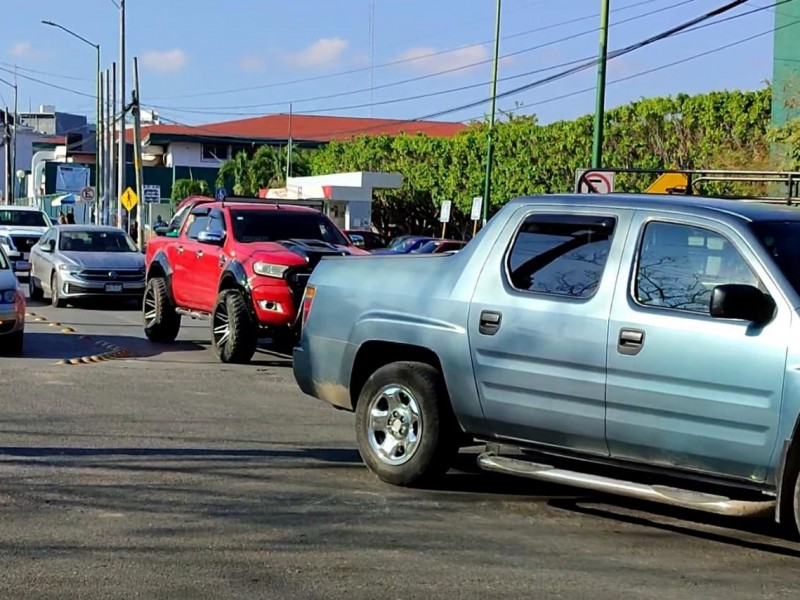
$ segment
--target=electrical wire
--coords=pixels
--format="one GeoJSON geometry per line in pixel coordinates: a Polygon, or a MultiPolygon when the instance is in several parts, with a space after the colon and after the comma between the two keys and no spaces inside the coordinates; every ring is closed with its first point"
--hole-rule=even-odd
{"type": "Polygon", "coordinates": [[[92,79],[66,75],[45,71],[38,70],[25,67],[3,61],[0,61],[0,65],[7,67],[14,68],[20,71],[64,79],[78,81],[92,81],[92,79]]]}
{"type": "Polygon", "coordinates": [[[52,88],[57,89],[78,95],[90,98],[96,98],[96,95],[86,93],[50,82],[43,80],[18,73],[4,67],[0,67],[0,71],[16,74],[17,77],[47,86],[52,88]]]}
{"type": "MultiPolygon", "coordinates": [[[[153,97],[152,100],[158,100],[205,97],[230,94],[274,88],[340,77],[376,69],[406,64],[447,54],[482,45],[493,43],[494,39],[483,41],[403,59],[399,59],[376,65],[372,67],[364,67],[304,78],[283,81],[253,86],[208,92],[167,96],[153,97]]],[[[567,20],[502,37],[501,40],[513,39],[599,17],[599,12],[589,15],[567,20]]],[[[662,0],[641,0],[635,3],[611,10],[610,13],[618,13],[662,0]]],[[[490,63],[493,59],[489,59],[464,67],[469,68],[490,63]]],[[[598,27],[587,33],[599,31],[598,27]]]]}

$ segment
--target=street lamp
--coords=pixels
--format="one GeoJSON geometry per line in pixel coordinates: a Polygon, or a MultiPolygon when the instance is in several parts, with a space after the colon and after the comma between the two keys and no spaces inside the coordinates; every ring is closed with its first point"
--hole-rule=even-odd
{"type": "MultiPolygon", "coordinates": [[[[95,135],[96,157],[100,156],[100,149],[103,139],[103,130],[101,122],[101,94],[100,89],[101,67],[101,46],[92,42],[71,30],[57,23],[47,20],[42,20],[41,23],[45,25],[57,28],[78,39],[96,50],[96,93],[97,97],[96,108],[96,130],[95,135]]],[[[100,166],[96,159],[95,172],[95,186],[99,198],[100,184],[100,166]]]]}

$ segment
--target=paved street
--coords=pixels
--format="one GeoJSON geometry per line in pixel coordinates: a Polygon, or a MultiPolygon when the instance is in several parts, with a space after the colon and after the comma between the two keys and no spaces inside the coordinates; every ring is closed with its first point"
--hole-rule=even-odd
{"type": "Polygon", "coordinates": [[[798,598],[800,546],[777,539],[769,524],[733,521],[579,492],[474,472],[471,455],[434,490],[401,490],[380,484],[363,469],[355,450],[351,418],[297,392],[287,360],[261,352],[255,364],[238,368],[219,365],[207,345],[207,324],[186,322],[178,345],[157,347],[143,340],[138,310],[57,309],[32,305],[24,359],[0,358],[0,598],[162,598],[166,599],[277,598],[502,598],[681,599],[798,598]],[[71,366],[57,361],[102,353],[99,340],[129,350],[130,358],[71,366]]]}

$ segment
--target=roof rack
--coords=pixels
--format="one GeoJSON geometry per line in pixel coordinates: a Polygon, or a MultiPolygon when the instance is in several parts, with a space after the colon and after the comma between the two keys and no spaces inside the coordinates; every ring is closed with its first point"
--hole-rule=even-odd
{"type": "Polygon", "coordinates": [[[800,172],[780,171],[697,169],[692,170],[672,169],[601,168],[582,171],[576,178],[575,192],[579,192],[583,189],[587,189],[589,193],[598,193],[589,179],[593,173],[626,174],[652,174],[660,176],[670,174],[685,175],[686,185],[666,189],[666,193],[672,195],[698,196],[700,187],[706,183],[735,182],[761,184],[767,184],[774,187],[783,186],[784,194],[769,196],[724,196],[728,199],[775,204],[785,204],[789,206],[800,204],[800,172]]]}
{"type": "Polygon", "coordinates": [[[297,206],[306,206],[320,210],[324,210],[325,200],[297,200],[291,199],[285,200],[249,197],[229,196],[225,196],[221,201],[214,198],[209,198],[201,202],[217,203],[223,204],[227,203],[262,205],[270,205],[279,207],[283,205],[288,206],[296,205],[297,206]]]}

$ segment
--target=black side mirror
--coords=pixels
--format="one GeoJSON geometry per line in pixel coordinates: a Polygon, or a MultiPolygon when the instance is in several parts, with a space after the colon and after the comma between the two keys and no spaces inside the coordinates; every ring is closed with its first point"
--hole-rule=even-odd
{"type": "Polygon", "coordinates": [[[722,319],[733,319],[749,321],[759,326],[765,325],[771,321],[774,316],[776,308],[775,300],[754,286],[738,284],[727,284],[714,287],[710,302],[710,313],[712,317],[722,319]]]}
{"type": "Polygon", "coordinates": [[[55,250],[55,240],[49,240],[41,246],[42,251],[48,253],[53,253],[55,250]]]}
{"type": "Polygon", "coordinates": [[[171,227],[167,226],[159,226],[161,227],[156,227],[153,229],[154,233],[158,236],[166,236],[169,232],[171,227]]]}

